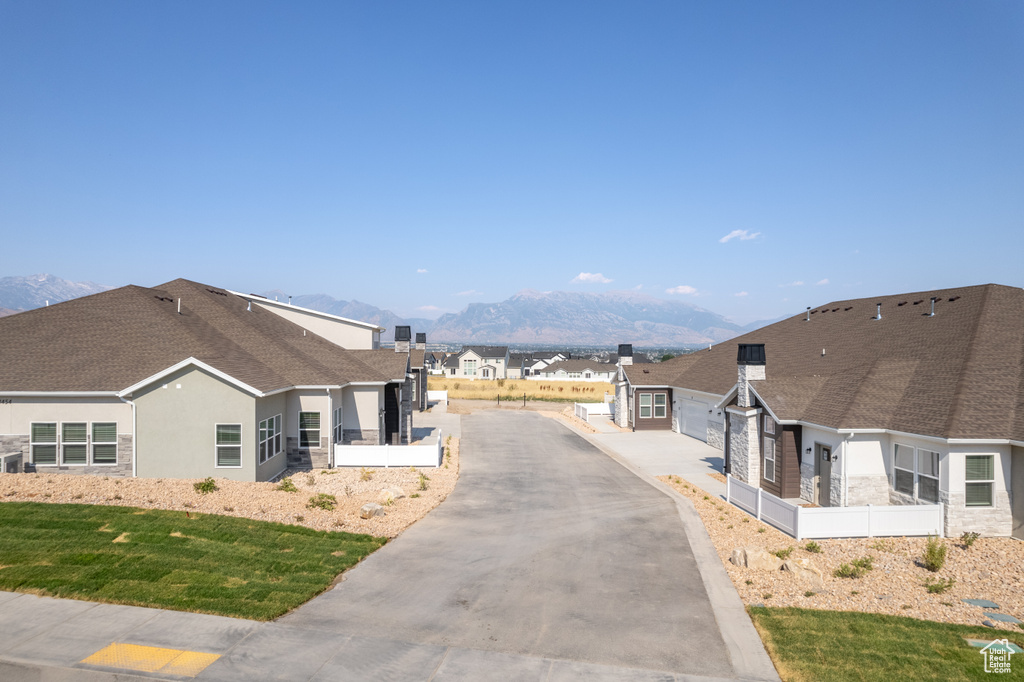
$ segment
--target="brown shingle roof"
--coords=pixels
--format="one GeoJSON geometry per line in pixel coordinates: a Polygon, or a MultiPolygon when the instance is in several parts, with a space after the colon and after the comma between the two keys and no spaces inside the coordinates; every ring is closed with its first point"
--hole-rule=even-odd
{"type": "Polygon", "coordinates": [[[129,286],[0,319],[0,347],[4,355],[0,368],[0,391],[121,391],[191,356],[263,392],[299,385],[340,385],[348,382],[402,380],[406,369],[394,370],[395,359],[374,361],[369,353],[387,353],[383,351],[348,351],[257,305],[248,309],[248,302],[222,289],[181,279],[153,288],[129,286]],[[178,298],[181,302],[181,314],[177,313],[178,298]]]}
{"type": "Polygon", "coordinates": [[[736,343],[765,343],[766,379],[751,384],[780,419],[797,420],[835,428],[887,429],[947,438],[995,438],[1024,439],[1024,289],[990,284],[970,287],[833,302],[813,310],[809,322],[803,313],[716,346],[661,364],[662,371],[679,362],[673,377],[652,373],[648,378],[632,368],[626,373],[633,385],[667,385],[724,395],[736,384],[736,343]],[[932,296],[937,298],[934,317],[929,316],[932,296]],[[882,319],[875,320],[877,302],[882,304],[882,319]]]}

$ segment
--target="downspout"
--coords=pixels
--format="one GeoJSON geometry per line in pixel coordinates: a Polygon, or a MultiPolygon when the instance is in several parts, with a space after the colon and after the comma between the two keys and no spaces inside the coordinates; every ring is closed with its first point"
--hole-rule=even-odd
{"type": "Polygon", "coordinates": [[[132,478],[137,477],[137,459],[136,455],[137,429],[137,415],[136,404],[131,400],[129,400],[119,395],[120,400],[130,405],[132,412],[132,478]]]}
{"type": "Polygon", "coordinates": [[[841,444],[842,448],[842,459],[843,493],[842,506],[848,506],[848,483],[849,485],[847,460],[848,458],[848,443],[853,434],[849,432],[841,444]]]}
{"type": "Polygon", "coordinates": [[[334,437],[336,426],[334,423],[334,417],[332,397],[330,387],[326,389],[328,400],[328,413],[330,417],[331,430],[329,436],[328,459],[328,467],[329,469],[333,468],[334,460],[334,437]]]}

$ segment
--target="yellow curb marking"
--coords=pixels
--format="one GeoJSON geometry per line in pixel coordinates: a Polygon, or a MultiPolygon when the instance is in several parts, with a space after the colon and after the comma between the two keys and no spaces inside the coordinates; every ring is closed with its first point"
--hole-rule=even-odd
{"type": "Polygon", "coordinates": [[[144,672],[158,672],[171,675],[194,677],[220,657],[215,654],[127,644],[114,643],[80,661],[85,664],[97,666],[119,668],[144,672]]]}

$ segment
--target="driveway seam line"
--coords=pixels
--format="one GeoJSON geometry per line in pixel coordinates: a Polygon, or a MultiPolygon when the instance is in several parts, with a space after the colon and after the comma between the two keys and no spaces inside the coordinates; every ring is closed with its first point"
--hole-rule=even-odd
{"type": "Polygon", "coordinates": [[[435,677],[446,660],[448,655],[451,650],[451,646],[445,648],[445,651],[441,659],[429,677],[427,682],[431,682],[435,677]]]}

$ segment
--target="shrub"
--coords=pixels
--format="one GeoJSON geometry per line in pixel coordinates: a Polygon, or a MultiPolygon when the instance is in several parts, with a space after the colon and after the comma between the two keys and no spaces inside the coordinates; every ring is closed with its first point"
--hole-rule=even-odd
{"type": "Polygon", "coordinates": [[[295,515],[294,519],[295,517],[296,522],[300,522],[300,523],[304,521],[304,516],[302,515],[295,515]]]}
{"type": "Polygon", "coordinates": [[[946,579],[939,579],[937,580],[927,579],[924,584],[928,592],[932,594],[943,594],[955,584],[955,579],[951,578],[946,579]]]}
{"type": "Polygon", "coordinates": [[[307,476],[307,486],[311,486],[315,485],[315,475],[311,473],[307,476]]]}
{"type": "Polygon", "coordinates": [[[965,549],[969,549],[980,536],[980,533],[976,532],[964,532],[961,536],[961,541],[965,548],[965,549]]]}
{"type": "Polygon", "coordinates": [[[948,548],[938,537],[929,535],[927,541],[922,559],[922,565],[928,570],[932,572],[938,572],[943,566],[945,561],[948,548]]]}
{"type": "Polygon", "coordinates": [[[764,600],[766,601],[772,598],[773,594],[771,593],[766,593],[762,595],[764,600]]]}
{"type": "Polygon", "coordinates": [[[856,560],[852,562],[853,566],[868,571],[873,569],[873,556],[868,555],[856,560]]]}
{"type": "Polygon", "coordinates": [[[499,379],[496,381],[498,388],[502,388],[505,386],[506,380],[504,379],[499,379]]]}
{"type": "Polygon", "coordinates": [[[428,489],[427,483],[430,479],[426,475],[421,473],[419,476],[419,490],[424,491],[428,489]]]}
{"type": "Polygon", "coordinates": [[[788,559],[794,550],[794,546],[791,546],[786,548],[777,550],[772,553],[779,558],[784,560],[788,559]]]}
{"type": "Polygon", "coordinates": [[[873,556],[866,556],[849,563],[851,564],[843,563],[833,573],[834,577],[843,578],[849,578],[853,579],[862,577],[868,571],[872,570],[873,566],[873,556]]]}
{"type": "Polygon", "coordinates": [[[420,494],[418,493],[414,493],[410,495],[410,498],[419,498],[420,496],[420,494]]]}
{"type": "Polygon", "coordinates": [[[760,533],[765,533],[767,529],[766,527],[762,526],[758,528],[757,532],[760,533]]]}
{"type": "Polygon", "coordinates": [[[804,548],[807,552],[814,553],[822,553],[822,548],[816,541],[811,541],[806,544],[804,548]]]}
{"type": "Polygon", "coordinates": [[[281,480],[281,481],[275,489],[291,493],[298,492],[298,490],[293,481],[289,477],[281,480]]]}
{"type": "Polygon", "coordinates": [[[368,481],[372,479],[372,471],[364,467],[360,469],[360,481],[368,481]]]}
{"type": "Polygon", "coordinates": [[[306,508],[319,508],[328,511],[333,511],[336,507],[337,501],[334,495],[324,493],[320,493],[310,498],[306,508]]]}
{"type": "Polygon", "coordinates": [[[197,493],[204,494],[211,493],[219,489],[212,477],[208,477],[202,481],[194,483],[194,489],[197,493]]]}
{"type": "Polygon", "coordinates": [[[809,591],[805,591],[804,596],[809,598],[810,597],[814,596],[816,593],[816,592],[808,590],[809,591]]]}

